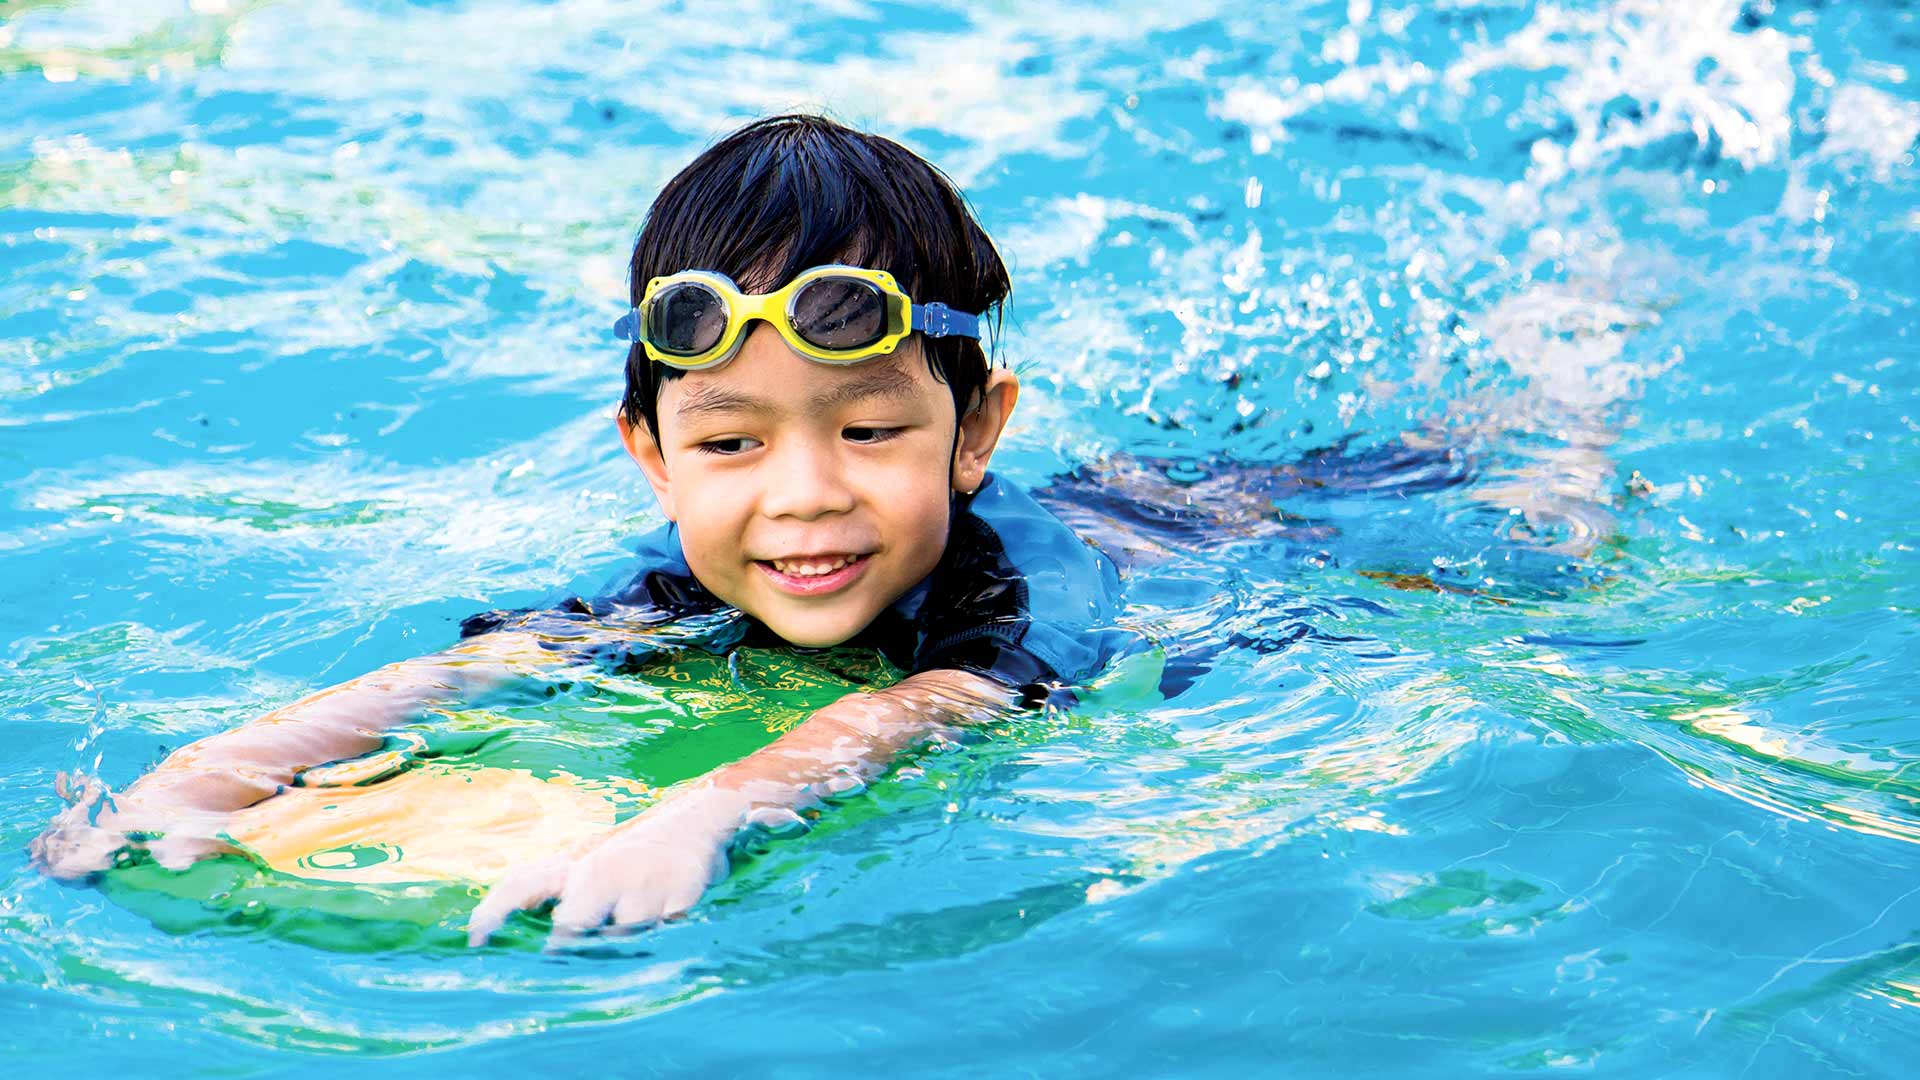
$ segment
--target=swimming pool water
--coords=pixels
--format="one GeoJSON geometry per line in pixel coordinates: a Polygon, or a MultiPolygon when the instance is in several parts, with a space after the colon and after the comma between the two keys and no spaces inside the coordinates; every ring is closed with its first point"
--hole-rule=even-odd
{"type": "MultiPolygon", "coordinates": [[[[97,3],[0,2],[0,561],[0,1051],[15,1068],[257,1074],[371,1058],[393,1074],[538,1068],[662,1072],[1164,1073],[1902,1075],[1920,1051],[1920,699],[1913,687],[1920,413],[1913,330],[1920,301],[1920,12],[1890,2],[1090,4],[1086,5],[446,3],[97,3]],[[1030,486],[1128,453],[1169,460],[1195,492],[1219,471],[1389,450],[1402,436],[1463,451],[1471,478],[1281,499],[1289,528],[1158,546],[1132,571],[1129,619],[1166,640],[1220,651],[1189,689],[1164,701],[1124,669],[1074,713],[1029,719],[872,788],[803,837],[765,845],[686,922],[581,955],[456,948],[435,924],[347,949],[354,913],[221,905],[245,868],[204,868],[206,903],[44,881],[25,862],[64,769],[126,783],[171,748],[383,663],[443,647],[468,613],[597,587],[657,514],[612,434],[624,252],[657,186],[709,140],[750,115],[813,106],[905,139],[963,184],[1015,270],[1006,353],[1026,386],[998,471],[1030,486]]],[[[570,689],[548,717],[594,714],[601,699],[570,689]]]]}

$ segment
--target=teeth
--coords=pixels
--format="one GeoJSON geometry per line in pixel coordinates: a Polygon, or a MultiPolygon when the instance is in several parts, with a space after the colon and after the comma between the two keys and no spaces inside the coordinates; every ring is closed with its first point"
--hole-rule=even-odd
{"type": "Polygon", "coordinates": [[[823,560],[772,560],[771,565],[780,573],[792,576],[820,576],[832,573],[856,561],[858,556],[845,555],[823,560]]]}

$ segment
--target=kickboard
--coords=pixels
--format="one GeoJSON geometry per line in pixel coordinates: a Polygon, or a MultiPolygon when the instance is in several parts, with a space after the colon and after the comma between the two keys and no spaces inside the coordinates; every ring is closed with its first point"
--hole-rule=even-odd
{"type": "Polygon", "coordinates": [[[485,708],[445,710],[390,733],[383,747],[363,757],[306,771],[299,785],[234,815],[227,837],[243,851],[173,873],[141,859],[103,875],[102,889],[116,902],[175,932],[258,931],[342,952],[457,943],[457,932],[486,887],[517,863],[575,849],[650,806],[664,789],[757,750],[818,708],[852,692],[891,685],[901,674],[871,649],[738,649],[722,657],[694,650],[654,660],[632,671],[535,682],[499,695],[485,708]]]}

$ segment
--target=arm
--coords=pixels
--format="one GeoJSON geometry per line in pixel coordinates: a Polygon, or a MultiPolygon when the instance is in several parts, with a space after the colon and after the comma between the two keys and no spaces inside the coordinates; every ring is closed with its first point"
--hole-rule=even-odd
{"type": "Polygon", "coordinates": [[[361,755],[379,747],[384,730],[415,718],[433,706],[461,700],[501,684],[516,673],[552,662],[529,633],[500,632],[473,638],[446,652],[396,663],[309,696],[234,729],[199,740],[176,751],[122,793],[110,794],[94,783],[31,844],[32,859],[52,876],[70,879],[108,867],[117,852],[131,843],[142,844],[166,866],[179,867],[229,848],[220,838],[227,814],[274,795],[306,768],[361,755]],[[144,842],[136,834],[164,834],[144,842]]]}
{"type": "Polygon", "coordinates": [[[470,944],[483,944],[513,912],[558,899],[553,915],[555,937],[563,939],[610,921],[638,926],[683,913],[727,871],[726,851],[736,835],[752,824],[787,820],[837,794],[855,790],[882,774],[899,756],[928,741],[1013,711],[1019,694],[995,680],[969,672],[948,669],[920,672],[883,691],[851,694],[818,711],[772,743],[741,760],[715,770],[618,827],[583,851],[517,867],[495,885],[474,912],[469,923],[470,944]]]}

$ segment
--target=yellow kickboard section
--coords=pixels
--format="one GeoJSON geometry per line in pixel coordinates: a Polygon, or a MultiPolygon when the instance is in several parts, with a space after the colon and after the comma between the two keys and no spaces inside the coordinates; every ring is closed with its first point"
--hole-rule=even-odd
{"type": "Polygon", "coordinates": [[[489,885],[515,864],[568,852],[604,834],[648,797],[647,787],[636,782],[586,780],[564,775],[543,779],[525,770],[424,764],[359,786],[341,783],[292,789],[234,814],[227,833],[236,844],[273,870],[304,879],[358,884],[463,881],[489,885]]]}
{"type": "MultiPolygon", "coordinates": [[[[304,771],[298,785],[231,816],[226,837],[266,867],[294,878],[357,885],[462,882],[489,885],[515,865],[576,850],[647,806],[659,795],[656,786],[628,777],[586,778],[558,768],[533,771],[422,755],[428,737],[419,732],[391,732],[388,750],[304,771]]],[[[743,648],[723,658],[694,651],[651,663],[645,679],[664,701],[643,703],[675,721],[656,733],[630,724],[635,737],[649,737],[658,754],[674,763],[664,771],[674,781],[746,754],[846,692],[890,684],[899,676],[876,652],[855,650],[796,655],[788,650],[743,648]]],[[[629,723],[612,713],[624,733],[629,723]]],[[[580,734],[580,719],[567,729],[580,734]]]]}

